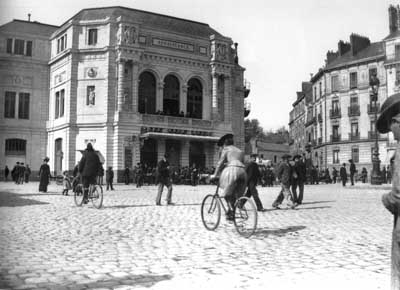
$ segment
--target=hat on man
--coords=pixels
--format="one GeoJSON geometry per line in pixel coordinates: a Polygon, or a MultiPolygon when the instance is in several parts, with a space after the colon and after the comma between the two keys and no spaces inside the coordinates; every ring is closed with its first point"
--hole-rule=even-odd
{"type": "Polygon", "coordinates": [[[50,161],[49,160],[49,157],[45,157],[43,161],[46,162],[50,161]]]}
{"type": "Polygon", "coordinates": [[[220,147],[224,145],[226,139],[231,139],[233,138],[233,134],[229,133],[224,135],[218,140],[217,145],[220,147]]]}
{"type": "Polygon", "coordinates": [[[297,159],[295,158],[300,159],[302,156],[301,155],[297,154],[293,156],[293,160],[297,159]]]}
{"type": "Polygon", "coordinates": [[[386,133],[390,131],[390,122],[393,117],[400,113],[400,93],[397,93],[387,98],[381,107],[379,117],[376,123],[377,130],[382,134],[386,133]]]}
{"type": "Polygon", "coordinates": [[[284,154],[280,157],[283,159],[290,159],[291,157],[291,155],[286,153],[287,154],[284,154]]]}

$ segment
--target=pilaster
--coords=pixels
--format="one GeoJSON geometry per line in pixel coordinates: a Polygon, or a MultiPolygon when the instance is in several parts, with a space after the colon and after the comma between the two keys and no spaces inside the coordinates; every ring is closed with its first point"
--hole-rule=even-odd
{"type": "Polygon", "coordinates": [[[164,156],[165,152],[165,139],[158,139],[157,142],[157,161],[161,160],[164,156]]]}
{"type": "Polygon", "coordinates": [[[218,114],[218,75],[217,73],[213,73],[212,76],[212,118],[213,120],[217,120],[219,119],[218,114]]]}
{"type": "Polygon", "coordinates": [[[124,101],[125,87],[125,80],[124,73],[126,61],[123,59],[119,58],[117,62],[118,64],[118,73],[117,90],[117,94],[118,98],[117,103],[117,109],[120,113],[122,111],[124,106],[125,100],[124,101]]]}
{"type": "Polygon", "coordinates": [[[156,92],[156,111],[163,111],[163,98],[164,82],[162,81],[157,83],[156,92]]]}
{"type": "Polygon", "coordinates": [[[231,108],[232,99],[231,88],[231,77],[227,75],[225,75],[224,78],[224,121],[230,123],[231,119],[231,108]]]}
{"type": "Polygon", "coordinates": [[[139,67],[137,62],[132,62],[132,105],[132,110],[134,113],[137,112],[138,108],[138,88],[139,80],[138,71],[139,67]]]}
{"type": "Polygon", "coordinates": [[[188,86],[185,84],[181,86],[180,101],[180,108],[179,112],[183,111],[186,115],[187,109],[187,94],[188,86]]]}
{"type": "Polygon", "coordinates": [[[190,142],[186,140],[181,142],[181,156],[180,160],[181,166],[189,166],[189,152],[190,142]]]}

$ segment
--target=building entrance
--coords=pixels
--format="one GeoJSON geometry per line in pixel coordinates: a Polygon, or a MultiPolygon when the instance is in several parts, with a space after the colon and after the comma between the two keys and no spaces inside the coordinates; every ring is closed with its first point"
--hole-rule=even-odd
{"type": "Polygon", "coordinates": [[[190,142],[189,153],[189,166],[191,167],[195,164],[197,168],[203,168],[205,167],[205,163],[204,144],[200,142],[191,141],[193,142],[190,142]]]}
{"type": "Polygon", "coordinates": [[[62,146],[62,138],[59,138],[55,140],[55,158],[54,169],[55,175],[61,175],[62,173],[62,161],[63,157],[62,146]]]}
{"type": "Polygon", "coordinates": [[[157,141],[154,139],[146,139],[141,147],[140,161],[143,165],[147,165],[147,167],[156,167],[157,163],[157,141]]]}

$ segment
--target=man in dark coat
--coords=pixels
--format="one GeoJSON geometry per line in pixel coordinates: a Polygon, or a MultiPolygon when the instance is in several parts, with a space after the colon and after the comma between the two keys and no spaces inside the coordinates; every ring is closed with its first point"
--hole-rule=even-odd
{"type": "Polygon", "coordinates": [[[293,210],[297,205],[297,203],[290,199],[291,194],[290,190],[292,170],[288,160],[292,157],[288,154],[284,154],[281,158],[282,158],[282,162],[279,165],[277,171],[277,177],[281,184],[281,190],[279,194],[271,206],[279,210],[279,205],[282,203],[285,198],[288,200],[288,204],[293,210]]]}
{"type": "Polygon", "coordinates": [[[354,176],[356,172],[356,167],[352,159],[349,160],[350,164],[350,175],[351,185],[354,186],[354,176]]]}
{"type": "Polygon", "coordinates": [[[126,186],[127,185],[129,184],[130,171],[128,167],[127,166],[124,172],[124,176],[126,186]]]}
{"type": "Polygon", "coordinates": [[[167,160],[169,156],[166,152],[163,158],[158,162],[157,166],[156,177],[158,185],[158,193],[156,199],[156,205],[160,206],[161,204],[161,198],[164,186],[168,187],[168,191],[166,200],[168,205],[172,204],[172,185],[170,177],[170,168],[169,163],[167,160]]]}
{"type": "Polygon", "coordinates": [[[256,188],[259,178],[260,180],[261,174],[258,165],[256,162],[257,154],[252,154],[251,156],[251,160],[247,166],[246,165],[247,181],[247,191],[245,195],[245,196],[249,198],[253,196],[258,211],[263,211],[264,209],[257,190],[256,188]]]}
{"type": "Polygon", "coordinates": [[[333,183],[336,183],[337,179],[337,170],[334,166],[332,170],[332,175],[333,183]]]}
{"type": "Polygon", "coordinates": [[[26,168],[25,167],[24,163],[22,163],[24,162],[20,163],[19,172],[18,180],[18,184],[23,184],[24,182],[24,177],[26,168]]]}
{"type": "Polygon", "coordinates": [[[344,186],[346,186],[347,178],[347,174],[346,165],[344,162],[342,166],[340,169],[340,175],[343,187],[344,186]]]}
{"type": "Polygon", "coordinates": [[[8,181],[8,178],[10,171],[7,165],[6,164],[4,172],[5,180],[6,181],[8,181]]]}
{"type": "MultiPolygon", "coordinates": [[[[304,157],[302,159],[300,155],[296,155],[294,158],[295,163],[293,167],[293,171],[295,174],[296,178],[293,178],[292,185],[292,192],[294,200],[297,204],[301,204],[303,199],[304,191],[304,184],[306,180],[306,165],[304,157]],[[297,197],[297,186],[299,189],[299,194],[297,197]]],[[[292,176],[294,175],[293,173],[292,176]]]]}
{"type": "Polygon", "coordinates": [[[113,182],[114,174],[113,170],[111,166],[109,166],[106,172],[106,181],[107,187],[106,185],[106,190],[114,190],[113,186],[113,182]]]}
{"type": "Polygon", "coordinates": [[[84,203],[88,203],[88,190],[90,184],[96,184],[96,179],[101,165],[99,157],[96,152],[95,152],[91,143],[88,143],[86,150],[81,154],[83,155],[79,163],[79,173],[81,174],[84,191],[84,203]]]}

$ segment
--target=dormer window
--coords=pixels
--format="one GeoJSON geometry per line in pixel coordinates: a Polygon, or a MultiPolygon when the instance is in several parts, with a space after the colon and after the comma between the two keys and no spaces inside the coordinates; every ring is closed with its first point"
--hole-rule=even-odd
{"type": "Polygon", "coordinates": [[[66,34],[61,37],[57,39],[57,53],[59,53],[65,50],[67,45],[67,36],[66,34]]]}
{"type": "Polygon", "coordinates": [[[88,32],[88,43],[89,45],[93,45],[97,44],[97,29],[89,29],[88,32]]]}

